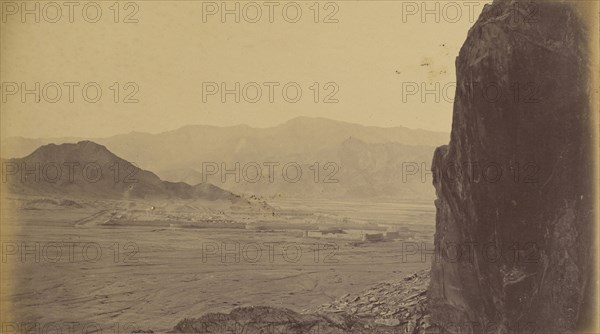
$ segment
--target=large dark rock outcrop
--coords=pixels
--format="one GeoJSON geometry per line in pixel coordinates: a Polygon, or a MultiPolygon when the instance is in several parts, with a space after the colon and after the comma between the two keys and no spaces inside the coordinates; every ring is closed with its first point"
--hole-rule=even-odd
{"type": "Polygon", "coordinates": [[[351,328],[356,324],[347,315],[321,314],[300,314],[289,309],[263,306],[255,307],[240,307],[233,310],[229,313],[208,313],[199,318],[182,320],[174,328],[173,333],[246,333],[250,334],[267,333],[279,333],[302,334],[306,333],[333,334],[358,333],[351,328]]]}
{"type": "Polygon", "coordinates": [[[471,29],[457,59],[457,86],[450,145],[437,148],[434,158],[434,185],[438,196],[435,241],[437,258],[433,261],[428,298],[433,321],[451,332],[498,333],[563,333],[585,327],[590,322],[593,293],[593,231],[594,181],[592,116],[589,68],[588,31],[575,2],[523,2],[512,0],[498,0],[486,6],[479,19],[471,29]]]}

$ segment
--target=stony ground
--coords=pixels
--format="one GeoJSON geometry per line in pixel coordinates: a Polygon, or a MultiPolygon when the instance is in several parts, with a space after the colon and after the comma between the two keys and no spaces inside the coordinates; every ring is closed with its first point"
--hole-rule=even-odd
{"type": "Polygon", "coordinates": [[[402,333],[412,333],[430,327],[429,317],[426,313],[426,294],[429,281],[429,271],[424,270],[402,278],[382,282],[356,295],[348,294],[330,304],[324,304],[318,308],[316,312],[335,313],[344,313],[358,318],[369,327],[399,327],[403,329],[402,333]]]}
{"type": "Polygon", "coordinates": [[[429,271],[423,270],[410,275],[379,283],[368,289],[356,294],[348,294],[333,302],[299,313],[284,308],[262,307],[243,307],[234,309],[231,313],[210,313],[198,318],[181,320],[174,329],[175,333],[290,333],[294,334],[309,333],[329,334],[334,333],[423,333],[433,328],[428,315],[426,293],[429,282],[429,271]]]}

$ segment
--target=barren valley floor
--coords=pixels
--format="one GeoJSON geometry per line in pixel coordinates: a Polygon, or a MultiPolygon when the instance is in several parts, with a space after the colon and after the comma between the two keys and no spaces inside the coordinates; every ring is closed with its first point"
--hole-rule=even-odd
{"type": "Polygon", "coordinates": [[[98,207],[18,209],[2,219],[2,308],[11,310],[11,321],[28,324],[57,324],[65,329],[67,323],[94,324],[108,333],[129,326],[161,332],[169,331],[184,317],[197,317],[208,312],[227,312],[238,306],[262,305],[288,308],[300,312],[328,303],[346,294],[359,292],[385,280],[428,268],[430,263],[415,255],[403,258],[403,243],[425,244],[432,250],[434,204],[314,202],[296,200],[276,203],[281,210],[318,211],[322,217],[338,216],[351,227],[346,234],[306,234],[297,224],[307,219],[289,219],[289,226],[265,230],[224,228],[186,228],[166,223],[101,225],[87,222],[106,213],[98,207]],[[360,234],[368,231],[359,227],[363,224],[388,228],[408,227],[410,238],[376,242],[360,242],[360,234]]]}

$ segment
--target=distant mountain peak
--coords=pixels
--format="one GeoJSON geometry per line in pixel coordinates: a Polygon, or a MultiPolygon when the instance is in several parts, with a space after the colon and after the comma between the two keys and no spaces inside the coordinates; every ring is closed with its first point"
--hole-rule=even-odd
{"type": "Polygon", "coordinates": [[[41,195],[46,194],[85,197],[89,196],[118,199],[125,198],[167,198],[184,199],[227,200],[233,203],[240,203],[244,201],[239,196],[213,185],[203,184],[192,186],[183,182],[171,182],[161,180],[156,174],[142,169],[109,151],[105,146],[89,140],[83,140],[76,143],[48,144],[38,147],[35,151],[23,158],[11,159],[4,161],[13,165],[10,177],[7,176],[9,192],[27,195],[41,195]],[[27,173],[23,174],[20,170],[24,165],[27,169],[27,173]],[[85,166],[92,166],[89,172],[85,166]],[[48,175],[48,165],[51,172],[48,175]]]}

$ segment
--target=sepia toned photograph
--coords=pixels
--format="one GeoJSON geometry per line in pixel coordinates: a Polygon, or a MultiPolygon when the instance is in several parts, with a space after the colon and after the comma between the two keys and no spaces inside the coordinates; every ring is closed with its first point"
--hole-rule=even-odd
{"type": "Polygon", "coordinates": [[[241,334],[600,334],[599,258],[600,154],[600,0],[583,0],[0,0],[0,334],[224,333],[241,334]]]}

